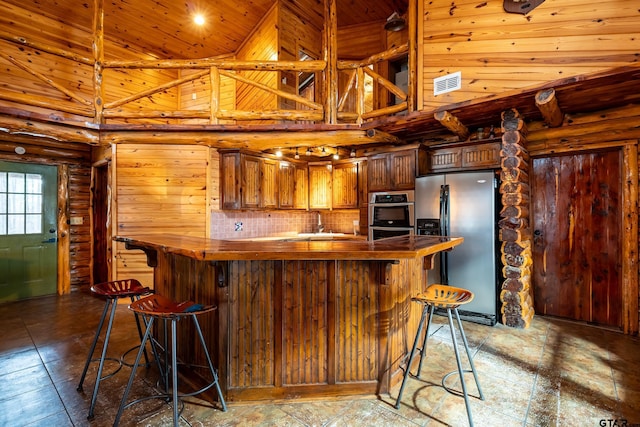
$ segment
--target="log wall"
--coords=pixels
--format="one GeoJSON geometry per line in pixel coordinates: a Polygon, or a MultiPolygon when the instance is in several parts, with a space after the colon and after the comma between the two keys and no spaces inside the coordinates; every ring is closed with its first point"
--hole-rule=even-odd
{"type": "Polygon", "coordinates": [[[479,2],[471,0],[434,0],[419,5],[423,10],[419,13],[422,38],[417,41],[421,46],[423,63],[421,101],[418,108],[430,109],[453,103],[538,85],[555,79],[598,71],[635,62],[640,51],[640,39],[636,36],[640,11],[633,2],[610,1],[599,2],[597,7],[592,3],[581,0],[547,0],[527,15],[505,13],[502,1],[479,2]],[[457,71],[462,72],[462,90],[433,97],[433,79],[457,71]]]}
{"type": "MultiPolygon", "coordinates": [[[[208,147],[171,145],[166,146],[130,144],[116,146],[116,177],[113,197],[115,234],[148,233],[168,233],[192,236],[208,237],[207,176],[209,151],[208,147]]],[[[147,266],[146,258],[141,251],[130,251],[125,249],[123,243],[116,243],[114,254],[115,279],[135,277],[147,286],[153,286],[152,269],[147,266]]]]}

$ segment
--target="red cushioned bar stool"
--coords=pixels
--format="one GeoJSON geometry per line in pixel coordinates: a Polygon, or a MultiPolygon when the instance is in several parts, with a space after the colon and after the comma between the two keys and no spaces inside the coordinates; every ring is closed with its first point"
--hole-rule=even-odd
{"type": "MultiPolygon", "coordinates": [[[[102,381],[116,374],[123,367],[125,355],[139,346],[133,347],[126,352],[118,359],[106,357],[109,341],[116,312],[118,299],[129,298],[131,302],[138,300],[143,296],[148,295],[153,292],[147,287],[143,287],[140,282],[134,279],[126,279],[100,283],[91,287],[92,294],[106,300],[104,308],[80,379],[77,391],[82,392],[85,378],[91,362],[99,361],[99,365],[88,415],[87,419],[92,420],[94,417],[94,410],[100,385],[102,381]],[[105,320],[110,311],[107,329],[104,338],[104,343],[101,354],[100,359],[92,359],[104,326],[105,320]],[[108,374],[103,376],[103,371],[105,360],[110,360],[118,362],[118,367],[113,371],[108,374]]],[[[135,318],[140,339],[142,342],[142,330],[139,317],[136,313],[135,318]]],[[[147,354],[145,349],[144,353],[147,364],[149,363],[147,354]]]]}
{"type": "Polygon", "coordinates": [[[445,384],[448,377],[457,373],[459,377],[468,417],[469,425],[473,427],[473,420],[464,376],[465,372],[472,372],[478,389],[480,399],[484,401],[484,398],[469,348],[468,343],[458,311],[458,306],[471,302],[474,297],[473,293],[465,289],[439,284],[433,284],[428,287],[425,292],[417,295],[411,300],[423,305],[423,310],[412,348],[407,363],[403,379],[394,408],[399,409],[401,399],[416,351],[421,351],[418,369],[415,377],[419,379],[426,350],[432,318],[436,307],[446,310],[457,364],[457,370],[446,374],[442,379],[442,385],[444,389],[453,394],[460,395],[457,391],[453,390],[445,384]],[[464,371],[458,349],[456,335],[452,318],[452,310],[455,315],[471,369],[464,371]],[[422,347],[418,350],[418,346],[425,321],[428,316],[427,329],[422,342],[422,347]]]}
{"type": "Polygon", "coordinates": [[[181,398],[197,395],[215,386],[222,411],[228,410],[219,384],[217,372],[213,365],[197,316],[216,310],[216,305],[203,305],[188,301],[179,303],[158,294],[153,294],[130,304],[129,309],[147,319],[147,327],[138,352],[113,425],[118,426],[124,410],[132,405],[145,400],[159,398],[172,403],[173,415],[173,425],[178,426],[181,411],[179,407],[181,398]],[[188,393],[178,393],[177,321],[189,316],[192,320],[205,356],[212,379],[207,385],[196,391],[188,393]],[[146,342],[150,341],[154,354],[159,354],[155,347],[160,345],[151,335],[155,318],[164,321],[164,349],[165,359],[170,353],[171,363],[170,367],[165,361],[164,368],[160,367],[161,380],[164,385],[165,393],[140,398],[127,403],[128,397],[146,342]],[[170,349],[167,348],[167,336],[169,332],[171,340],[170,349]],[[166,328],[169,321],[171,325],[170,332],[166,328]],[[168,392],[169,383],[171,384],[171,393],[168,392]],[[169,382],[169,373],[172,374],[169,382]]]}

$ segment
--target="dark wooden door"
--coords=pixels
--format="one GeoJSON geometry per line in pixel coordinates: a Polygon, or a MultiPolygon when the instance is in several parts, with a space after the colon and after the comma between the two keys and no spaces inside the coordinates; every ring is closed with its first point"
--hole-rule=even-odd
{"type": "Polygon", "coordinates": [[[100,283],[110,280],[110,269],[109,269],[111,253],[110,247],[111,243],[110,212],[109,206],[110,202],[109,195],[109,165],[105,164],[94,169],[93,195],[92,205],[93,213],[94,253],[93,251],[93,283],[100,283]]]}
{"type": "Polygon", "coordinates": [[[534,159],[532,182],[532,215],[534,235],[533,258],[533,281],[536,313],[555,316],[620,328],[622,324],[621,235],[622,212],[621,157],[620,150],[594,153],[534,159]]]}

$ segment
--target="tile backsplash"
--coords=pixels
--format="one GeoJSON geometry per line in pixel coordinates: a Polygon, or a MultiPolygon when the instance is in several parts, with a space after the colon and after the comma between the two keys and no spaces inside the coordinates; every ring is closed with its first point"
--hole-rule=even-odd
{"type": "Polygon", "coordinates": [[[211,239],[225,239],[263,237],[289,233],[302,233],[317,232],[318,214],[320,214],[325,232],[348,233],[353,233],[353,221],[359,219],[359,210],[343,210],[339,211],[271,211],[266,212],[246,211],[215,211],[211,213],[211,239]]]}

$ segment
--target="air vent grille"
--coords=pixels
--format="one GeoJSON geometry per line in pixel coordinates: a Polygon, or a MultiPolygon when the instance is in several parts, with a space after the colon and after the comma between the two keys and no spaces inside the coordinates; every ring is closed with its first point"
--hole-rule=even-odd
{"type": "Polygon", "coordinates": [[[435,96],[449,92],[461,89],[461,72],[454,73],[439,77],[434,79],[434,94],[435,96]]]}

